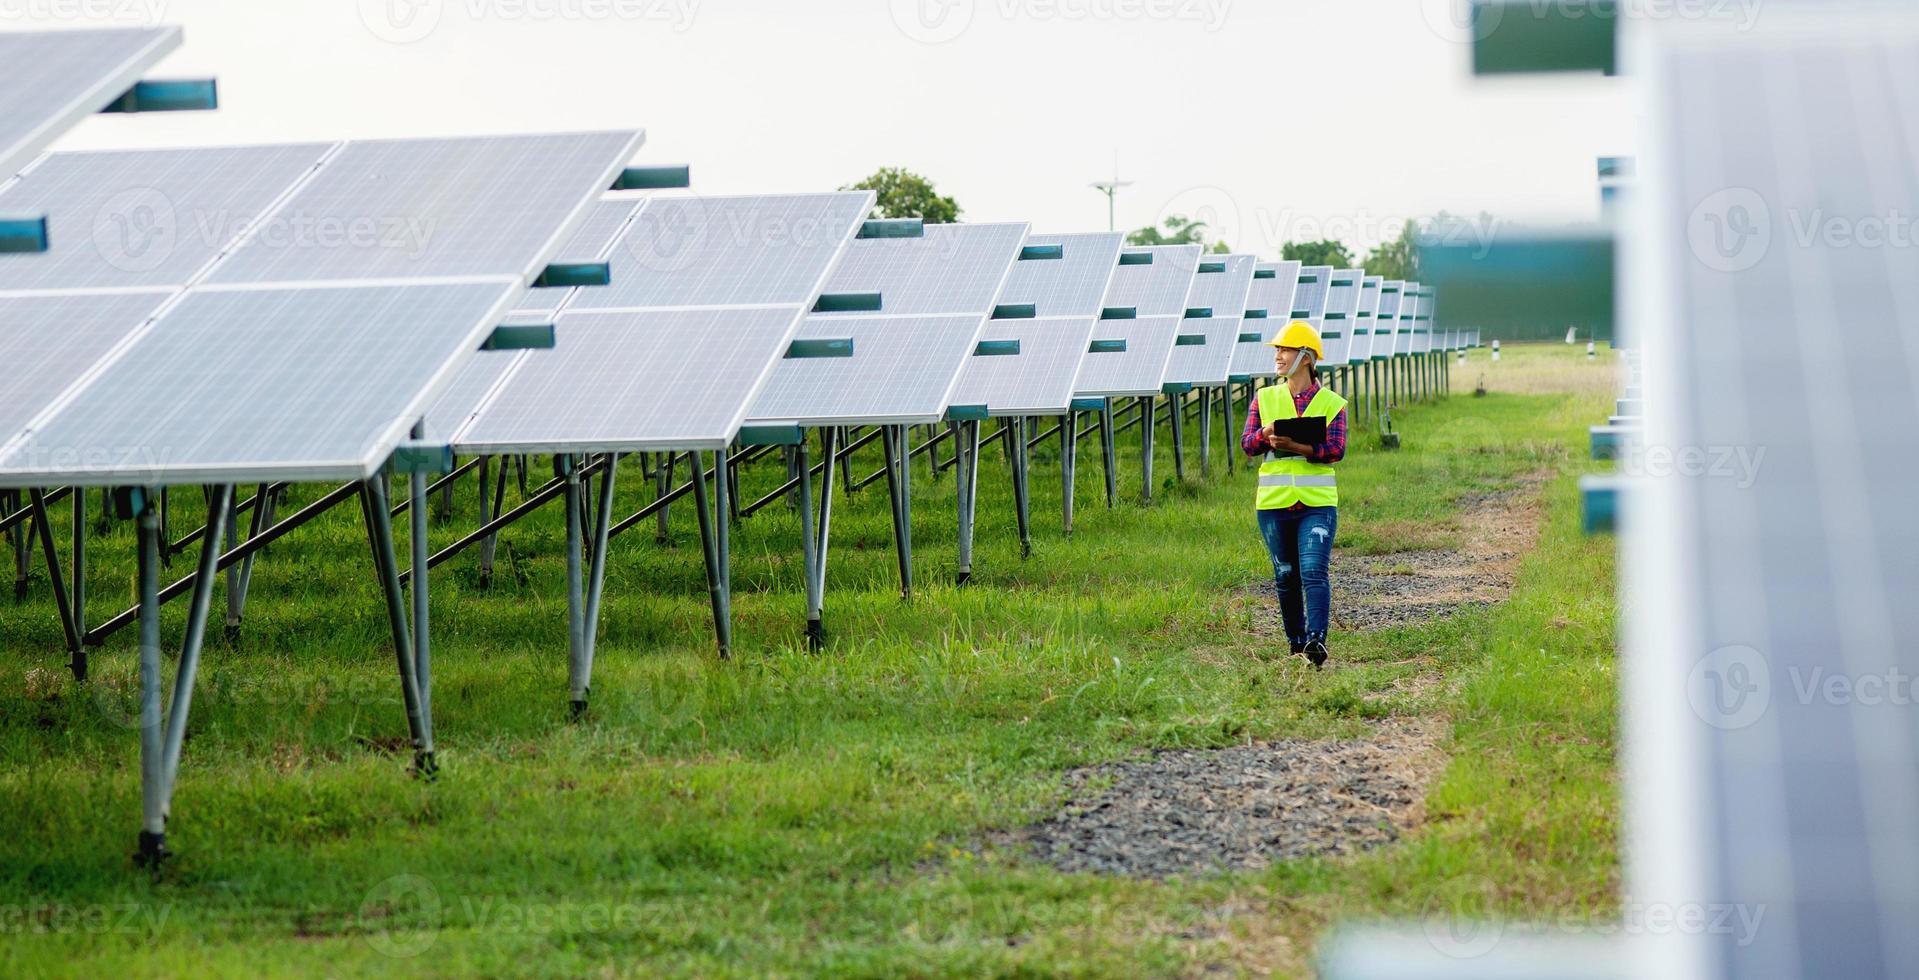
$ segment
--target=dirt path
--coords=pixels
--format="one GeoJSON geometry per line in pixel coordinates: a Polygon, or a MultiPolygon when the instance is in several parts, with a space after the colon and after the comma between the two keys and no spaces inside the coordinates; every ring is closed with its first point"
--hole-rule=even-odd
{"type": "MultiPolygon", "coordinates": [[[[1394,841],[1422,820],[1424,792],[1447,761],[1437,745],[1448,727],[1443,718],[1394,718],[1382,723],[1368,739],[1286,740],[1208,751],[1181,750],[1068,772],[1069,801],[1058,813],[1032,825],[991,836],[987,844],[1017,848],[1062,870],[1146,877],[1252,869],[1297,857],[1350,854],[1394,841]]],[[[1509,488],[1461,501],[1461,548],[1335,558],[1335,628],[1365,630],[1413,623],[1505,600],[1521,559],[1536,540],[1542,515],[1539,494],[1550,473],[1528,474],[1509,488]]],[[[1248,585],[1235,600],[1255,609],[1256,630],[1275,637],[1283,632],[1269,581],[1248,585]]],[[[1414,687],[1439,683],[1437,672],[1408,678],[1414,687]]]]}

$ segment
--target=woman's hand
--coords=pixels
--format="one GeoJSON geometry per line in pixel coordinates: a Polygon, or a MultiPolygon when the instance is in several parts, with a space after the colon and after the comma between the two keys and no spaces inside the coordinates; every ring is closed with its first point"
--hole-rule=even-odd
{"type": "Polygon", "coordinates": [[[1275,434],[1269,430],[1267,434],[1267,443],[1274,452],[1288,453],[1303,456],[1309,456],[1313,451],[1313,447],[1281,435],[1275,434]]]}

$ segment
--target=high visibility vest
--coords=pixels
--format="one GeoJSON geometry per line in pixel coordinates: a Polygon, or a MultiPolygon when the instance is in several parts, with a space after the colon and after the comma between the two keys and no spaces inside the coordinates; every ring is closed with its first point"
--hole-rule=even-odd
{"type": "MultiPolygon", "coordinates": [[[[1258,471],[1257,509],[1284,509],[1302,503],[1310,507],[1336,507],[1339,501],[1333,466],[1314,463],[1297,456],[1280,457],[1268,451],[1258,471]]],[[[1302,417],[1296,409],[1290,389],[1284,384],[1266,386],[1258,391],[1259,416],[1265,423],[1302,417]]],[[[1347,404],[1347,400],[1323,385],[1308,405],[1303,417],[1323,417],[1330,423],[1347,404]]]]}

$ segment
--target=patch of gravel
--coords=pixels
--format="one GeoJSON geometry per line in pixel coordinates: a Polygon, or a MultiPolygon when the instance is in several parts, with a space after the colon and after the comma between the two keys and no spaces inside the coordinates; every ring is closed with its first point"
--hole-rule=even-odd
{"type": "Polygon", "coordinates": [[[1073,770],[1066,777],[1073,801],[1047,820],[997,836],[992,843],[1024,848],[1035,858],[1065,871],[1158,878],[1172,875],[1254,869],[1300,857],[1350,854],[1393,841],[1420,819],[1424,787],[1442,763],[1425,728],[1405,721],[1382,726],[1379,737],[1360,740],[1285,740],[1217,750],[1167,750],[1142,759],[1073,770]]]}

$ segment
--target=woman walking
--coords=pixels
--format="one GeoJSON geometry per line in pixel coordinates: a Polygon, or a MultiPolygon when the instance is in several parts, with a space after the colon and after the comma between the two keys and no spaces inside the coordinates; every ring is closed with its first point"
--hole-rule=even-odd
{"type": "Polygon", "coordinates": [[[1336,532],[1338,495],[1333,465],[1343,459],[1347,436],[1346,399],[1318,383],[1315,364],[1324,356],[1318,331],[1306,321],[1293,321],[1266,344],[1277,348],[1275,359],[1281,383],[1261,388],[1251,406],[1241,445],[1247,456],[1260,458],[1256,504],[1259,528],[1272,560],[1276,589],[1291,652],[1305,655],[1316,668],[1326,662],[1330,599],[1329,562],[1336,532]],[[1307,444],[1274,432],[1274,424],[1301,418],[1325,418],[1324,438],[1307,444]]]}

